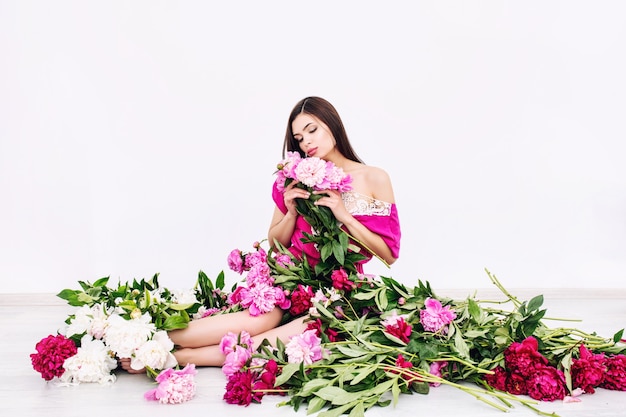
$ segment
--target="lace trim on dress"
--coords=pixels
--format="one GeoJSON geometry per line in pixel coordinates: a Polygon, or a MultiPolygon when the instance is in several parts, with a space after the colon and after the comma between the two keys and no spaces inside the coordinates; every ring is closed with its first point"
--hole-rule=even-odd
{"type": "Polygon", "coordinates": [[[369,196],[358,193],[354,191],[350,191],[342,193],[342,199],[346,208],[350,214],[354,215],[385,216],[390,216],[392,204],[387,202],[382,201],[369,196]]]}

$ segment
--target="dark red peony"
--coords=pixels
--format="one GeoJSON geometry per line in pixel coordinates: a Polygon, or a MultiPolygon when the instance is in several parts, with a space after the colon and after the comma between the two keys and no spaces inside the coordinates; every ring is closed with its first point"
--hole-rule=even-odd
{"type": "Polygon", "coordinates": [[[297,316],[302,314],[308,312],[312,304],[311,300],[314,296],[313,290],[308,286],[303,286],[302,284],[298,284],[298,287],[292,292],[291,297],[291,306],[289,311],[292,315],[297,316]]]}
{"type": "Polygon", "coordinates": [[[60,377],[65,371],[63,365],[66,359],[72,357],[77,353],[77,349],[75,343],[71,340],[62,335],[50,335],[36,344],[37,353],[30,354],[32,365],[34,370],[40,373],[43,379],[49,381],[56,377],[60,377]]]}
{"type": "Polygon", "coordinates": [[[581,345],[579,349],[580,354],[579,359],[574,359],[571,366],[572,384],[574,389],[580,388],[587,393],[595,393],[595,387],[600,386],[604,379],[606,370],[606,366],[605,364],[606,358],[604,354],[594,354],[583,345],[581,345]]]}

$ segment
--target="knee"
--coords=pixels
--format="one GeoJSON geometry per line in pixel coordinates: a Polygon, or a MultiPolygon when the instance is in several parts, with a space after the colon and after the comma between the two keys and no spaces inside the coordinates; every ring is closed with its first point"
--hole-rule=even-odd
{"type": "Polygon", "coordinates": [[[181,348],[174,351],[173,354],[175,357],[179,366],[185,366],[189,363],[191,363],[191,357],[192,349],[190,348],[181,348]]]}

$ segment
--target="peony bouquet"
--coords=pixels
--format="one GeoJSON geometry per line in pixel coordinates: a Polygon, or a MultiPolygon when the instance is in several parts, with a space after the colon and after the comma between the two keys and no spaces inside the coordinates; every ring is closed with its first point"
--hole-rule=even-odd
{"type": "Polygon", "coordinates": [[[50,335],[36,344],[36,353],[31,354],[32,367],[48,381],[58,378],[60,383],[71,384],[86,382],[110,383],[115,381],[115,375],[112,371],[118,367],[118,360],[129,359],[131,368],[138,370],[146,369],[149,376],[156,376],[159,371],[176,367],[177,363],[173,353],[174,345],[166,331],[186,327],[188,322],[228,308],[226,294],[223,290],[223,273],[219,276],[215,286],[201,270],[195,289],[171,291],[158,285],[158,274],[147,280],[120,283],[115,287],[108,287],[108,276],[92,283],[80,281],[81,290],[64,289],[58,296],[77,308],[67,319],[62,334],[50,335]]]}

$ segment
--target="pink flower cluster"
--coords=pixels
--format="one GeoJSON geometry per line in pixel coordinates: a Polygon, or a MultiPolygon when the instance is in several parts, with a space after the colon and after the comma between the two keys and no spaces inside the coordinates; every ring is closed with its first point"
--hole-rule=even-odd
{"type": "Polygon", "coordinates": [[[145,399],[158,402],[164,404],[177,404],[191,400],[195,395],[195,382],[194,378],[197,373],[194,364],[188,364],[181,370],[177,370],[169,368],[160,372],[156,379],[158,384],[157,388],[150,390],[144,394],[145,399]]]}
{"type": "Polygon", "coordinates": [[[420,311],[420,321],[425,331],[444,334],[447,334],[448,330],[447,326],[456,318],[456,313],[448,306],[442,307],[441,301],[431,298],[427,298],[425,301],[425,309],[420,311]]]}
{"type": "Polygon", "coordinates": [[[77,348],[74,342],[62,335],[50,335],[43,339],[36,344],[36,353],[30,355],[33,368],[42,375],[42,378],[49,381],[56,377],[62,376],[65,371],[64,364],[65,360],[73,356],[77,353],[77,348]]]}
{"type": "MultiPolygon", "coordinates": [[[[517,395],[528,395],[535,400],[550,401],[565,399],[567,392],[564,373],[559,369],[549,364],[547,359],[538,351],[538,340],[531,336],[521,342],[514,342],[504,352],[506,366],[493,369],[494,373],[483,378],[489,385],[497,389],[517,395]]],[[[581,390],[587,393],[595,393],[595,388],[600,387],[612,390],[626,391],[626,355],[615,355],[608,357],[603,354],[594,354],[582,345],[579,349],[579,358],[573,359],[571,368],[572,386],[573,390],[581,390]]]]}
{"type": "Polygon", "coordinates": [[[336,190],[343,192],[351,190],[351,184],[352,178],[348,175],[340,168],[336,166],[330,161],[326,161],[316,157],[303,158],[296,152],[287,152],[287,157],[278,164],[277,179],[277,184],[279,191],[283,191],[285,182],[288,179],[296,180],[309,187],[315,190],[336,190]]]}
{"type": "MultiPolygon", "coordinates": [[[[230,269],[240,274],[247,272],[246,277],[246,286],[240,286],[231,293],[228,299],[231,305],[240,304],[243,308],[247,308],[252,316],[257,316],[273,310],[276,305],[283,309],[289,309],[291,301],[287,298],[284,290],[278,286],[274,286],[274,279],[271,275],[271,271],[267,261],[267,253],[258,243],[254,243],[256,251],[248,253],[243,252],[238,249],[234,249],[229,255],[227,261],[230,269]]],[[[281,262],[285,263],[289,260],[282,259],[281,262]]]]}
{"type": "Polygon", "coordinates": [[[253,350],[253,341],[249,333],[243,330],[240,334],[235,334],[231,332],[222,337],[219,346],[222,353],[226,356],[225,361],[222,367],[222,371],[226,376],[230,376],[247,366],[252,356],[253,350]]]}

